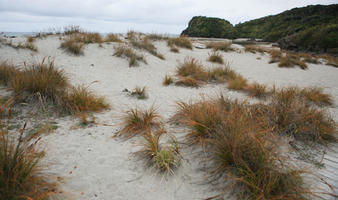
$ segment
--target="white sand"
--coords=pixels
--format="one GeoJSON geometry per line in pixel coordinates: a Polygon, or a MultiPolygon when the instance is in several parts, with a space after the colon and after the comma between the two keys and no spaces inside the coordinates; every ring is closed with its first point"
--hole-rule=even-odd
{"type": "MultiPolygon", "coordinates": [[[[181,48],[179,54],[171,53],[165,42],[155,42],[159,52],[165,55],[166,60],[161,60],[145,52],[147,64],[141,63],[139,67],[128,67],[128,60],[112,56],[114,52],[113,48],[116,44],[103,44],[103,48],[99,48],[97,43],[85,46],[84,56],[72,56],[59,49],[60,41],[58,37],[49,37],[35,42],[39,52],[35,53],[28,50],[17,50],[3,45],[0,49],[0,60],[8,60],[20,65],[25,61],[40,61],[44,56],[54,58],[56,66],[65,70],[74,85],[81,84],[88,85],[95,81],[90,87],[97,94],[105,96],[112,109],[102,113],[95,114],[97,122],[109,124],[113,126],[105,126],[97,125],[89,128],[70,130],[79,121],[74,117],[68,117],[57,120],[59,128],[49,135],[44,136],[44,140],[48,143],[47,153],[45,161],[50,164],[49,172],[56,176],[62,177],[62,188],[74,195],[74,199],[87,200],[147,199],[151,200],[164,199],[202,199],[218,194],[207,184],[200,184],[204,174],[198,170],[199,160],[191,155],[191,149],[183,149],[183,163],[175,173],[175,175],[165,178],[145,168],[142,162],[136,161],[132,154],[138,149],[137,144],[141,142],[141,137],[126,141],[112,137],[119,129],[118,123],[122,112],[134,107],[145,108],[155,105],[166,122],[175,112],[175,101],[196,99],[203,95],[216,95],[221,91],[230,97],[239,98],[247,98],[244,94],[227,90],[225,84],[209,84],[198,89],[173,86],[164,87],[162,83],[165,74],[174,75],[178,62],[182,62],[187,55],[203,61],[204,65],[209,67],[216,66],[206,61],[208,54],[210,50],[202,49],[186,50],[181,48]],[[146,86],[149,90],[149,98],[145,100],[138,100],[127,96],[122,90],[126,88],[130,90],[137,86],[146,86]]],[[[306,86],[316,86],[323,87],[326,92],[332,94],[338,103],[338,72],[337,68],[320,64],[308,64],[309,70],[302,70],[298,67],[292,68],[278,68],[276,64],[268,64],[269,56],[259,54],[230,52],[226,53],[222,52],[223,57],[231,63],[231,67],[251,81],[280,86],[296,85],[301,87],[306,86]]],[[[186,130],[167,124],[167,128],[178,137],[182,136],[186,130]]],[[[328,109],[332,114],[333,118],[338,122],[338,110],[336,106],[328,109]]]]}

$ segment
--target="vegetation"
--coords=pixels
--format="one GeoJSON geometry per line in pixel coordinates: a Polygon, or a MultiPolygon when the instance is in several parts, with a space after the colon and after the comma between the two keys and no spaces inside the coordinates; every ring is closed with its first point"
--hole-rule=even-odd
{"type": "Polygon", "coordinates": [[[129,67],[134,66],[138,66],[140,61],[141,61],[146,64],[147,63],[143,55],[139,55],[131,48],[127,46],[122,46],[122,45],[115,48],[114,56],[121,57],[126,57],[129,61],[129,67]]]}
{"type": "MultiPolygon", "coordinates": [[[[168,46],[172,48],[170,49],[175,49],[175,46],[178,47],[184,48],[192,50],[193,49],[191,41],[186,37],[182,36],[181,37],[175,38],[169,38],[167,41],[168,46]]],[[[175,53],[175,50],[174,51],[175,53]]]]}
{"type": "Polygon", "coordinates": [[[160,116],[154,107],[152,107],[147,110],[141,110],[137,108],[135,109],[131,109],[128,111],[126,113],[123,117],[122,126],[123,128],[119,131],[119,135],[124,136],[128,138],[133,137],[137,135],[142,135],[151,132],[153,128],[157,129],[161,127],[161,118],[160,116]]]}
{"type": "Polygon", "coordinates": [[[145,37],[140,41],[136,39],[135,38],[131,40],[131,42],[132,46],[139,49],[143,49],[147,51],[151,54],[163,60],[165,59],[163,55],[163,54],[158,53],[156,48],[147,37],[145,37]]]}
{"type": "Polygon", "coordinates": [[[261,98],[265,98],[267,95],[268,94],[267,87],[268,86],[264,85],[254,82],[256,83],[254,83],[247,85],[246,89],[251,97],[261,98]]]}
{"type": "Polygon", "coordinates": [[[184,35],[192,37],[200,37],[219,38],[232,38],[233,36],[233,26],[227,21],[223,19],[206,17],[202,16],[195,16],[189,21],[188,28],[183,31],[181,35],[184,35]]]}
{"type": "Polygon", "coordinates": [[[61,48],[68,52],[69,53],[76,55],[83,55],[83,53],[84,43],[80,42],[77,42],[74,37],[70,36],[64,40],[61,44],[61,48]]]}
{"type": "Polygon", "coordinates": [[[168,135],[164,129],[161,129],[155,132],[147,132],[144,136],[145,141],[142,146],[142,149],[135,154],[145,160],[146,160],[147,164],[156,168],[161,172],[167,172],[172,174],[174,173],[173,169],[179,166],[180,160],[180,152],[178,143],[176,139],[173,135],[168,135]],[[160,145],[160,140],[163,135],[170,136],[170,140],[165,144],[160,145]]]}
{"type": "Polygon", "coordinates": [[[104,41],[107,42],[115,42],[119,43],[123,41],[119,38],[119,36],[115,34],[108,34],[105,39],[104,41]]]}
{"type": "Polygon", "coordinates": [[[208,61],[216,63],[223,64],[224,62],[222,56],[219,52],[215,51],[214,51],[210,54],[209,55],[208,61]]]}
{"type": "Polygon", "coordinates": [[[230,89],[237,90],[241,90],[245,89],[245,88],[247,85],[247,79],[242,76],[243,75],[237,74],[234,78],[229,80],[228,84],[228,88],[230,89]]]}
{"type": "MultiPolygon", "coordinates": [[[[48,198],[57,192],[56,184],[55,184],[42,173],[43,168],[40,162],[41,159],[45,153],[37,148],[39,139],[35,140],[31,138],[27,139],[23,136],[26,124],[18,133],[9,133],[7,125],[3,125],[0,118],[0,193],[0,199],[12,200],[25,199],[31,199],[42,200],[48,198]],[[13,137],[14,134],[18,135],[18,138],[13,137]]],[[[0,117],[6,109],[10,109],[10,100],[0,105],[0,117]]]]}
{"type": "Polygon", "coordinates": [[[334,140],[335,130],[335,123],[324,110],[306,104],[301,96],[294,96],[298,92],[292,88],[276,90],[271,100],[266,104],[248,104],[244,101],[231,100],[222,96],[208,100],[204,99],[194,103],[179,102],[177,114],[173,117],[175,121],[186,126],[190,129],[185,138],[185,143],[194,146],[201,146],[203,151],[208,157],[205,161],[205,170],[209,176],[208,182],[212,183],[222,190],[233,189],[240,199],[311,199],[312,193],[303,183],[302,177],[303,171],[291,168],[286,159],[278,149],[278,141],[274,134],[282,135],[286,134],[291,135],[297,140],[305,142],[312,141],[321,143],[334,140]],[[224,184],[232,180],[231,184],[224,184]]]}
{"type": "Polygon", "coordinates": [[[336,11],[338,8],[338,4],[333,4],[331,5],[312,5],[305,7],[292,9],[278,14],[265,17],[238,24],[233,27],[230,23],[222,19],[203,17],[193,17],[189,24],[187,29],[182,32],[182,35],[185,35],[195,37],[208,37],[231,38],[260,38],[270,42],[278,42],[282,49],[302,51],[323,52],[335,54],[337,53],[338,41],[338,29],[337,22],[338,16],[336,11]]]}
{"type": "Polygon", "coordinates": [[[232,51],[233,49],[231,48],[232,42],[210,42],[206,44],[206,48],[211,48],[215,51],[219,51],[218,50],[227,52],[228,51],[232,51]]]}
{"type": "Polygon", "coordinates": [[[174,82],[172,77],[168,75],[166,75],[163,81],[163,85],[167,86],[173,83],[174,82]]]}
{"type": "Polygon", "coordinates": [[[41,98],[46,100],[68,112],[73,113],[85,111],[100,111],[109,107],[104,101],[104,97],[97,97],[84,86],[74,87],[69,84],[68,79],[65,75],[64,71],[56,68],[53,61],[46,62],[43,59],[42,62],[38,64],[34,64],[27,66],[22,70],[16,68],[5,63],[0,64],[0,83],[12,89],[17,94],[18,98],[24,99],[33,97],[33,99],[41,98]]]}
{"type": "Polygon", "coordinates": [[[134,90],[129,94],[132,96],[138,97],[136,98],[138,99],[147,99],[148,97],[147,91],[146,87],[141,88],[139,87],[135,87],[134,90]]]}

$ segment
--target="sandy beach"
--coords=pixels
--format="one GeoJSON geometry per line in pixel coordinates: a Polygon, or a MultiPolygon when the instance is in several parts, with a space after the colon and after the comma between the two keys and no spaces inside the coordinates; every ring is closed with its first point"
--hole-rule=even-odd
{"type": "MultiPolygon", "coordinates": [[[[171,123],[170,119],[177,110],[176,102],[181,100],[186,102],[215,96],[221,93],[232,99],[246,99],[250,102],[259,101],[248,97],[245,93],[227,89],[226,84],[218,83],[208,83],[198,88],[182,87],[174,85],[162,86],[165,75],[175,75],[177,66],[187,57],[197,58],[206,68],[210,69],[223,65],[211,63],[207,61],[210,49],[195,48],[191,50],[180,48],[180,53],[172,53],[165,40],[153,42],[158,52],[164,55],[164,61],[142,50],[136,50],[145,56],[147,64],[142,63],[137,67],[129,67],[126,59],[114,56],[114,48],[120,44],[113,42],[109,43],[85,45],[84,55],[78,56],[71,55],[60,48],[61,41],[57,35],[35,40],[38,53],[25,49],[17,49],[4,45],[0,46],[0,61],[7,61],[16,65],[21,65],[25,62],[29,63],[40,62],[44,57],[54,60],[56,67],[64,70],[73,85],[82,85],[87,86],[96,94],[103,96],[112,108],[99,113],[93,113],[96,124],[86,127],[78,127],[80,119],[75,116],[58,117],[50,116],[57,124],[58,128],[51,133],[43,134],[42,141],[46,148],[46,155],[42,162],[48,165],[47,172],[58,180],[61,189],[75,200],[128,200],[135,199],[156,200],[204,199],[220,194],[212,186],[203,182],[205,175],[200,169],[201,157],[196,157],[196,153],[193,149],[182,146],[182,163],[171,176],[164,176],[147,167],[132,154],[140,149],[141,137],[135,137],[129,140],[124,140],[118,137],[114,137],[121,128],[121,117],[125,111],[136,107],[144,109],[154,106],[163,118],[167,131],[176,136],[180,142],[187,132],[187,128],[171,123]],[[142,100],[131,97],[125,90],[132,90],[137,86],[147,88],[149,98],[142,100]]],[[[337,68],[323,64],[307,64],[309,69],[303,70],[298,67],[290,68],[280,68],[277,63],[269,64],[270,56],[266,53],[251,53],[243,51],[243,46],[233,44],[234,51],[220,52],[224,60],[229,63],[231,68],[252,82],[279,87],[293,86],[304,87],[314,86],[322,88],[324,92],[333,95],[334,105],[326,108],[334,120],[338,122],[338,73],[337,68]]],[[[333,152],[338,152],[338,145],[335,144],[327,153],[323,162],[326,168],[316,169],[334,189],[333,193],[337,194],[338,190],[338,161],[333,152]]],[[[193,45],[199,47],[207,42],[203,40],[193,39],[193,45]]],[[[14,44],[26,38],[12,38],[14,44]]],[[[28,124],[33,123],[33,119],[26,118],[28,124]]]]}

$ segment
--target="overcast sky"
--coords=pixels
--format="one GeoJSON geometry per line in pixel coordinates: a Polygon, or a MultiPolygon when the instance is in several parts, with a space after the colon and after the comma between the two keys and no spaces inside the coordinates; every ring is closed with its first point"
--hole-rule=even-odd
{"type": "Polygon", "coordinates": [[[321,4],[325,5],[330,4],[337,3],[337,0],[0,0],[0,32],[21,32],[44,31],[51,27],[58,28],[71,24],[75,25],[79,25],[89,31],[108,32],[117,32],[121,33],[130,30],[140,31],[148,33],[168,33],[179,34],[182,30],[186,28],[189,21],[193,16],[201,15],[206,16],[223,18],[229,21],[233,24],[281,12],[295,7],[299,7],[316,4],[321,4]]]}

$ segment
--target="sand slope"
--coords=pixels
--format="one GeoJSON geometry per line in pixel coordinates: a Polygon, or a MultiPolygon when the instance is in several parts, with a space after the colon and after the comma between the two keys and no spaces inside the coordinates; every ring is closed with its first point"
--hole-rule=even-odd
{"type": "MultiPolygon", "coordinates": [[[[142,64],[138,67],[129,68],[127,59],[113,57],[114,49],[117,44],[103,44],[102,48],[95,44],[85,46],[84,56],[71,56],[59,48],[60,42],[59,38],[52,36],[35,42],[40,52],[36,53],[26,50],[17,50],[3,45],[0,49],[0,60],[7,60],[16,64],[21,64],[25,61],[39,61],[44,57],[54,58],[56,66],[65,70],[74,85],[79,84],[90,85],[93,81],[98,81],[89,87],[98,94],[105,96],[112,109],[102,113],[95,114],[97,122],[112,125],[110,126],[97,125],[87,128],[71,129],[78,123],[78,119],[70,117],[56,119],[59,127],[54,133],[44,136],[44,140],[47,144],[47,154],[45,160],[50,166],[49,172],[56,176],[62,177],[62,187],[74,196],[74,199],[89,200],[107,200],[146,199],[153,200],[161,199],[165,200],[178,199],[202,199],[218,194],[206,184],[201,184],[204,174],[198,170],[199,162],[190,149],[183,149],[183,163],[173,176],[163,177],[144,167],[143,163],[135,159],[131,153],[137,151],[141,137],[126,141],[112,137],[119,129],[119,121],[122,112],[134,107],[145,108],[155,105],[166,122],[175,112],[175,101],[197,99],[204,95],[209,96],[217,95],[220,91],[233,98],[247,98],[244,94],[227,90],[226,85],[218,84],[208,84],[198,89],[172,86],[164,87],[162,83],[165,74],[174,75],[178,63],[183,61],[187,55],[201,60],[207,68],[217,66],[206,61],[210,50],[204,49],[185,50],[181,48],[179,54],[171,53],[165,42],[155,42],[158,51],[164,55],[167,60],[161,60],[145,52],[146,59],[149,64],[142,64]],[[131,90],[137,86],[146,86],[149,90],[149,98],[145,100],[139,100],[129,97],[122,90],[127,89],[131,90]]],[[[338,101],[338,72],[336,68],[324,65],[308,64],[309,70],[302,70],[298,68],[278,68],[276,64],[268,64],[269,56],[259,54],[231,52],[226,53],[222,52],[223,58],[231,63],[231,67],[251,81],[279,86],[297,85],[301,87],[306,86],[316,86],[323,87],[324,91],[333,95],[337,104],[338,101]]],[[[167,123],[167,128],[179,138],[187,131],[183,128],[176,127],[167,123]]],[[[338,110],[336,105],[328,109],[332,114],[333,118],[338,122],[338,110]]],[[[338,186],[338,178],[332,181],[338,186]]],[[[338,167],[337,162],[332,168],[338,167]]]]}

